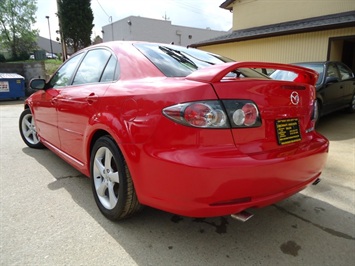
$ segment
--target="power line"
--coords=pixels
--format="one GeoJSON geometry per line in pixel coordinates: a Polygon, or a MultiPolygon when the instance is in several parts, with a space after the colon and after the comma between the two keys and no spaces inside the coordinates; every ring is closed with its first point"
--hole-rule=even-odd
{"type": "Polygon", "coordinates": [[[108,15],[108,14],[104,9],[98,0],[97,1],[97,2],[102,10],[107,16],[108,18],[112,20],[112,17],[108,15]]]}
{"type": "Polygon", "coordinates": [[[188,11],[198,14],[202,14],[203,12],[202,8],[204,7],[196,3],[191,3],[191,1],[187,0],[189,1],[174,0],[170,0],[171,4],[176,6],[188,11]]]}

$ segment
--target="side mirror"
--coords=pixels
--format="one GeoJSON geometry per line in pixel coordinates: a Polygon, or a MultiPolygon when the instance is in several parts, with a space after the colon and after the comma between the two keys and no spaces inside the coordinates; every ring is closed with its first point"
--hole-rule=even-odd
{"type": "Polygon", "coordinates": [[[335,77],[326,77],[325,84],[330,84],[339,82],[339,79],[335,77]]]}
{"type": "Polygon", "coordinates": [[[45,88],[46,82],[44,79],[32,79],[29,84],[29,87],[35,90],[41,90],[45,88]]]}

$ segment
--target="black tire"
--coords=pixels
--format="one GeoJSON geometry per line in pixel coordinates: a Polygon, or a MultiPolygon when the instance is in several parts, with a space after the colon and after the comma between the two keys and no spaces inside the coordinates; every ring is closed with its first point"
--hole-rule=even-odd
{"type": "Polygon", "coordinates": [[[352,100],[348,108],[347,109],[349,113],[354,113],[355,111],[355,93],[352,98],[352,100]]]}
{"type": "Polygon", "coordinates": [[[92,150],[90,162],[90,172],[92,183],[92,188],[95,200],[98,207],[104,216],[111,220],[117,221],[131,216],[142,209],[142,207],[137,198],[132,179],[128,168],[122,155],[113,139],[109,136],[103,136],[96,141],[92,150]]]}
{"type": "Polygon", "coordinates": [[[40,141],[38,137],[36,129],[35,122],[30,109],[28,108],[23,111],[20,116],[19,121],[19,128],[20,134],[23,140],[27,146],[31,148],[40,149],[44,148],[44,146],[40,141]]]}
{"type": "Polygon", "coordinates": [[[321,102],[318,98],[316,101],[317,101],[317,112],[315,124],[315,127],[318,127],[316,126],[320,123],[319,122],[321,115],[321,102]]]}

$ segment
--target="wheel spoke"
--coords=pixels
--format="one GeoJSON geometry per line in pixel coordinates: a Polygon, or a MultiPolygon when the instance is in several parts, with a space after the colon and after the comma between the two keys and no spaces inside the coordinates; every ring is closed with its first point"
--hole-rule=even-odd
{"type": "Polygon", "coordinates": [[[31,128],[32,123],[28,120],[30,119],[25,119],[24,121],[27,128],[31,128]]]}
{"type": "Polygon", "coordinates": [[[114,189],[114,183],[110,182],[108,184],[108,188],[109,202],[110,208],[114,208],[116,206],[118,199],[115,194],[114,189]]]}
{"type": "Polygon", "coordinates": [[[111,165],[111,160],[113,155],[112,154],[110,150],[106,148],[105,153],[105,158],[104,167],[107,169],[112,170],[111,165]]]}
{"type": "Polygon", "coordinates": [[[105,168],[103,164],[102,166],[101,159],[102,158],[96,157],[94,161],[95,165],[95,166],[99,171],[101,176],[103,177],[104,175],[104,170],[105,168]]]}
{"type": "Polygon", "coordinates": [[[107,183],[105,182],[101,182],[99,186],[97,187],[96,185],[96,190],[98,195],[102,197],[103,197],[107,196],[105,194],[107,187],[107,183]]]}
{"type": "Polygon", "coordinates": [[[118,172],[112,172],[108,174],[108,175],[109,181],[110,179],[113,183],[117,183],[118,185],[119,181],[119,176],[118,172]]]}
{"type": "Polygon", "coordinates": [[[32,133],[33,132],[29,129],[24,132],[24,136],[27,138],[29,138],[29,137],[32,133]]]}
{"type": "Polygon", "coordinates": [[[39,141],[38,137],[36,132],[33,132],[32,136],[33,134],[33,141],[34,143],[38,143],[39,141]]]}

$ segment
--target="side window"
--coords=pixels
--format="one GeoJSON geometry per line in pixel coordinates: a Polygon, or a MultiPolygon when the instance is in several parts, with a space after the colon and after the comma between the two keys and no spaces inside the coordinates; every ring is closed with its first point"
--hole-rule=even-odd
{"type": "Polygon", "coordinates": [[[117,61],[115,57],[113,56],[112,55],[104,70],[104,72],[101,78],[100,82],[108,82],[113,81],[117,78],[115,77],[116,71],[117,61]]]}
{"type": "Polygon", "coordinates": [[[352,78],[352,72],[345,66],[341,64],[338,64],[338,66],[340,74],[342,80],[344,80],[352,78]]]}
{"type": "Polygon", "coordinates": [[[83,53],[82,53],[72,57],[62,65],[62,66],[55,74],[49,82],[49,84],[50,88],[54,88],[66,86],[70,85],[69,83],[79,62],[83,56],[83,53]]]}
{"type": "Polygon", "coordinates": [[[91,83],[99,82],[104,69],[108,61],[112,54],[107,50],[103,49],[96,49],[88,52],[79,67],[73,82],[73,85],[91,83]]]}
{"type": "Polygon", "coordinates": [[[338,79],[339,81],[340,79],[337,68],[335,64],[331,64],[328,66],[327,73],[327,77],[333,77],[338,79]]]}

